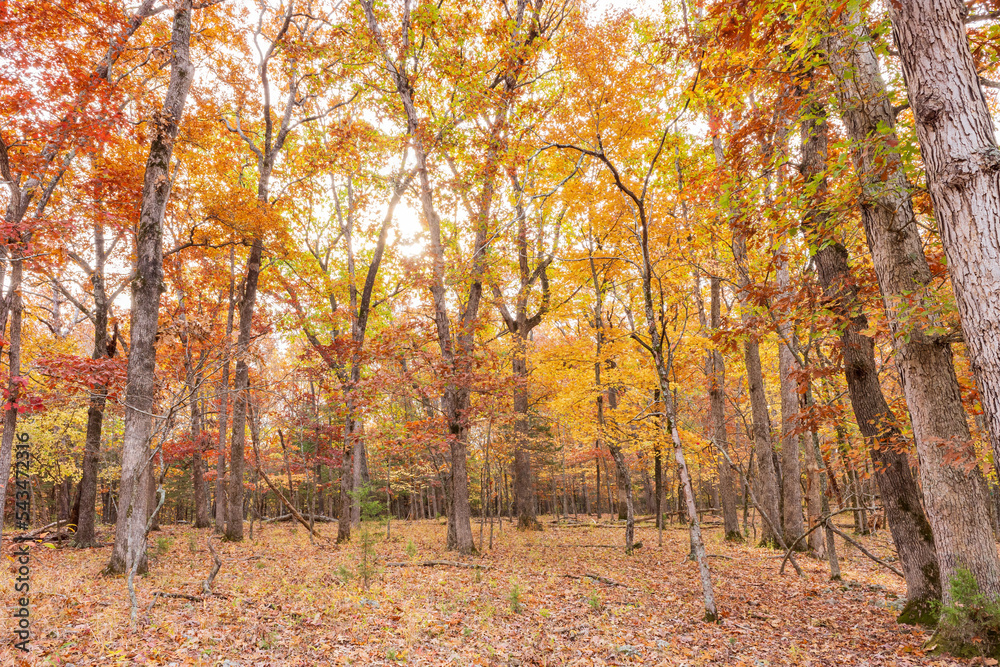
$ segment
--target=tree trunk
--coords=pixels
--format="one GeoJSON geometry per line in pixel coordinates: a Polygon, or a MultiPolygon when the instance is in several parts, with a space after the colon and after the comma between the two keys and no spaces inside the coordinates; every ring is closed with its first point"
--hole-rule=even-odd
{"type": "MultiPolygon", "coordinates": [[[[874,353],[874,340],[859,333],[869,326],[858,299],[858,289],[849,267],[845,246],[818,235],[824,226],[822,207],[812,207],[803,223],[806,232],[815,236],[811,245],[817,248],[814,257],[820,283],[832,310],[846,321],[840,334],[847,385],[859,430],[869,443],[881,496],[907,584],[907,606],[900,618],[907,621],[925,619],[932,603],[940,598],[941,586],[933,533],[921,505],[919,491],[911,473],[906,452],[907,444],[901,434],[896,417],[890,409],[880,387],[874,353]]],[[[826,125],[821,108],[812,108],[802,124],[803,156],[801,170],[807,183],[817,179],[816,196],[820,201],[825,195],[826,125]]]]}
{"type": "MultiPolygon", "coordinates": [[[[719,349],[712,349],[709,355],[710,362],[709,389],[710,414],[713,438],[716,446],[728,453],[728,437],[725,419],[725,362],[719,349]]],[[[737,511],[735,482],[732,468],[724,457],[719,462],[719,493],[721,501],[724,524],[724,536],[727,541],[744,541],[740,531],[737,511]]],[[[710,279],[710,325],[713,331],[718,331],[721,326],[721,279],[713,275],[710,279]]]]}
{"type": "Polygon", "coordinates": [[[151,465],[149,446],[153,432],[152,413],[154,408],[156,339],[163,276],[162,255],[162,223],[171,188],[170,161],[194,71],[189,55],[191,27],[191,0],[184,0],[173,15],[171,77],[151,145],[144,178],[141,208],[136,238],[136,266],[131,285],[130,342],[127,377],[120,499],[114,548],[106,571],[110,573],[140,572],[147,569],[146,548],[147,496],[143,483],[151,465]]]}
{"type": "MultiPolygon", "coordinates": [[[[904,3],[890,3],[889,11],[916,126],[927,178],[973,372],[977,380],[985,420],[995,459],[1000,460],[1000,326],[1000,192],[1000,156],[994,132],[994,122],[982,90],[969,46],[964,21],[967,10],[961,0],[914,0],[904,3]]],[[[1000,586],[991,563],[980,584],[983,593],[994,598],[1000,591],[1000,586]]],[[[978,559],[968,567],[985,567],[978,559]]]]}
{"type": "Polygon", "coordinates": [[[227,442],[228,417],[228,411],[230,391],[229,383],[230,371],[230,344],[234,321],[235,301],[235,261],[234,250],[230,247],[230,276],[227,318],[223,351],[224,356],[220,384],[221,388],[219,402],[217,458],[216,466],[215,503],[215,522],[214,531],[218,534],[225,532],[226,516],[226,498],[227,494],[225,446],[227,442]]]}
{"type": "MultiPolygon", "coordinates": [[[[862,216],[895,345],[895,357],[911,417],[927,514],[933,531],[942,581],[951,582],[961,567],[972,572],[982,593],[994,598],[1000,595],[1000,565],[990,524],[985,483],[975,453],[947,340],[926,331],[938,323],[933,294],[927,290],[932,278],[912,212],[911,187],[904,172],[893,127],[895,118],[869,41],[854,33],[838,33],[831,40],[832,67],[839,80],[839,101],[851,139],[855,166],[863,182],[862,216]],[[917,308],[928,311],[927,324],[908,314],[917,308]]],[[[932,194],[965,331],[981,341],[988,328],[1000,326],[1000,308],[995,306],[1000,280],[981,282],[990,272],[981,250],[992,247],[994,266],[1000,261],[1000,242],[980,225],[988,218],[982,197],[992,197],[993,232],[1000,232],[1000,188],[993,167],[990,174],[971,174],[962,164],[974,171],[983,165],[963,152],[993,146],[993,165],[1000,166],[993,133],[993,121],[985,105],[968,49],[960,2],[914,2],[892,13],[932,194]],[[954,56],[964,46],[966,62],[954,56]],[[979,103],[982,115],[977,119],[974,109],[979,103]]],[[[993,365],[995,397],[1000,402],[1000,355],[993,339],[983,348],[967,338],[975,371],[993,365]]],[[[980,372],[984,411],[989,417],[990,389],[980,372]]],[[[951,601],[950,585],[942,590],[945,605],[951,601]]]]}
{"type": "MultiPolygon", "coordinates": [[[[752,334],[744,343],[744,354],[752,413],[752,432],[758,467],[756,498],[763,512],[767,513],[769,521],[763,523],[761,545],[772,545],[778,542],[768,525],[773,524],[780,531],[781,521],[779,484],[773,458],[773,444],[771,438],[771,425],[762,372],[758,339],[752,334]]],[[[730,225],[733,229],[733,253],[738,272],[739,297],[743,322],[748,324],[752,317],[751,302],[748,290],[750,286],[749,265],[746,246],[746,231],[731,221],[730,225]]],[[[726,163],[721,142],[717,135],[713,137],[716,166],[721,167],[726,163]]]]}
{"type": "Polygon", "coordinates": [[[512,334],[514,349],[512,364],[512,371],[514,376],[513,407],[515,415],[514,428],[515,443],[514,452],[514,471],[515,501],[519,530],[541,530],[542,528],[535,515],[532,500],[534,490],[532,482],[530,443],[530,422],[528,412],[528,377],[526,353],[526,331],[516,331],[512,334]]]}
{"type": "MultiPolygon", "coordinates": [[[[194,489],[193,495],[195,508],[194,527],[199,528],[204,528],[210,525],[208,498],[208,489],[204,476],[204,468],[202,430],[202,419],[198,392],[196,388],[192,393],[191,399],[191,435],[195,448],[192,457],[192,482],[194,489]]],[[[198,387],[201,383],[201,378],[197,376],[194,387],[198,387]]]]}
{"type": "Polygon", "coordinates": [[[344,443],[340,479],[340,510],[338,518],[338,530],[337,543],[344,543],[350,540],[352,512],[353,473],[353,465],[352,461],[354,449],[354,420],[349,416],[353,413],[348,407],[348,416],[345,420],[344,435],[344,443]]]}
{"type": "MultiPolygon", "coordinates": [[[[785,543],[789,545],[794,544],[804,532],[802,510],[801,472],[799,457],[802,436],[794,431],[798,428],[798,415],[800,404],[799,383],[792,375],[799,369],[789,345],[795,345],[793,339],[795,333],[790,323],[782,322],[778,324],[779,344],[779,367],[781,402],[782,438],[781,467],[782,497],[782,527],[785,543]]],[[[786,260],[782,260],[778,272],[779,289],[787,296],[790,288],[789,274],[786,260]]],[[[805,548],[805,544],[800,543],[799,548],[805,548]]]]}
{"type": "MultiPolygon", "coordinates": [[[[79,548],[96,546],[96,495],[100,447],[107,392],[106,385],[98,385],[93,388],[89,405],[80,485],[74,521],[78,526],[72,543],[79,548]]],[[[105,254],[104,224],[96,223],[94,229],[96,260],[91,278],[94,300],[94,343],[92,359],[111,358],[114,354],[117,335],[110,345],[107,340],[108,318],[108,304],[104,280],[105,254]]]]}
{"type": "Polygon", "coordinates": [[[260,236],[254,239],[248,259],[246,277],[244,281],[239,308],[239,327],[236,350],[236,363],[234,377],[234,389],[237,395],[233,407],[233,419],[230,452],[226,536],[229,541],[243,541],[243,510],[244,490],[243,486],[246,434],[246,415],[249,398],[249,371],[248,358],[254,308],[260,271],[263,245],[260,236]]]}

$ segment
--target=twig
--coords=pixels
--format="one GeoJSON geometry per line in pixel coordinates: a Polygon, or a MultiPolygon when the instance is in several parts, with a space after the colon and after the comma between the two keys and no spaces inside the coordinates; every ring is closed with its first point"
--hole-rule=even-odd
{"type": "Polygon", "coordinates": [[[153,598],[159,597],[179,599],[183,599],[196,602],[203,602],[204,598],[198,596],[180,593],[172,593],[156,591],[152,593],[153,598]]]}

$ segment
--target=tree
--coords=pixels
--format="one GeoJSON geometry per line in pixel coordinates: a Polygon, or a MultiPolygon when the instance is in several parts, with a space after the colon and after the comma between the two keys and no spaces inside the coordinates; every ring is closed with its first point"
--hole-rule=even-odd
{"type": "MultiPolygon", "coordinates": [[[[950,337],[930,287],[933,278],[918,231],[911,196],[912,188],[902,166],[895,129],[895,116],[878,69],[876,57],[860,23],[859,13],[843,15],[844,25],[832,28],[827,47],[831,69],[838,79],[838,100],[852,143],[854,166],[862,178],[861,213],[894,342],[895,358],[909,409],[920,466],[923,493],[943,581],[952,582],[960,568],[968,568],[984,591],[1000,594],[1000,561],[997,557],[987,508],[986,487],[977,460],[952,359],[950,337]]],[[[943,592],[946,603],[951,594],[947,584],[943,592]]]]}
{"type": "MultiPolygon", "coordinates": [[[[891,3],[889,13],[912,108],[931,195],[952,282],[966,345],[977,382],[994,457],[1000,460],[1000,353],[994,333],[1000,325],[1000,309],[994,296],[1000,292],[1000,243],[1000,183],[996,175],[1000,159],[993,123],[969,47],[963,18],[967,11],[961,0],[917,0],[905,3],[891,3]]],[[[969,563],[969,567],[986,568],[991,573],[980,582],[984,593],[992,597],[1000,595],[1000,581],[992,564],[969,563]]]]}
{"type": "Polygon", "coordinates": [[[131,286],[130,339],[120,502],[114,549],[106,569],[107,573],[141,573],[149,567],[146,557],[147,509],[148,498],[144,485],[154,458],[149,449],[153,434],[156,349],[155,343],[163,278],[162,224],[172,185],[170,162],[194,73],[190,52],[192,0],[183,0],[174,12],[171,34],[171,73],[162,109],[154,121],[142,193],[142,201],[136,236],[136,264],[131,286]]]}
{"type": "Polygon", "coordinates": [[[863,333],[868,327],[868,321],[859,302],[859,289],[850,269],[846,247],[829,238],[827,229],[829,213],[822,204],[826,196],[827,127],[824,108],[815,103],[805,107],[801,127],[803,155],[800,171],[814,198],[802,223],[809,237],[819,281],[830,308],[842,321],[839,326],[844,371],[858,427],[868,441],[886,514],[907,583],[907,606],[899,618],[910,622],[924,620],[941,593],[940,574],[933,533],[922,508],[919,490],[912,475],[907,454],[908,444],[902,436],[898,420],[890,408],[879,384],[873,339],[863,333]]]}

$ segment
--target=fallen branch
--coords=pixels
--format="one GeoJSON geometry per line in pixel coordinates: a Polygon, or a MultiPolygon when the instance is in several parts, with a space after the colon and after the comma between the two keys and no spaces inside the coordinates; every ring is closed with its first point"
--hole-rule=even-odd
{"type": "Polygon", "coordinates": [[[203,584],[203,589],[206,594],[212,594],[211,588],[215,577],[221,568],[222,562],[214,548],[212,542],[212,537],[210,533],[207,540],[208,547],[212,555],[214,563],[210,574],[203,584]]]}
{"type": "Polygon", "coordinates": [[[274,485],[263,470],[258,467],[257,470],[268,486],[274,491],[281,501],[289,510],[296,520],[305,527],[312,534],[317,537],[322,538],[323,536],[317,532],[301,514],[297,511],[292,503],[288,501],[278,488],[274,485]]]}
{"type": "Polygon", "coordinates": [[[579,579],[581,580],[587,578],[592,579],[605,584],[618,587],[626,587],[625,585],[605,577],[590,573],[585,573],[582,575],[564,574],[564,578],[579,579]]]}
{"type": "Polygon", "coordinates": [[[198,596],[180,593],[171,593],[158,591],[152,593],[153,598],[159,597],[181,599],[197,602],[203,602],[204,598],[198,596]]]}
{"type": "MultiPolygon", "coordinates": [[[[315,522],[328,523],[335,523],[339,521],[339,519],[330,517],[323,515],[316,515],[302,514],[301,516],[305,519],[311,519],[315,522]]],[[[266,523],[290,521],[295,518],[291,513],[269,518],[262,520],[262,523],[266,523]]]]}
{"type": "Polygon", "coordinates": [[[874,561],[882,565],[901,578],[905,578],[905,576],[898,570],[890,564],[879,558],[867,550],[867,549],[840,530],[832,525],[832,522],[827,521],[826,523],[827,527],[864,553],[867,556],[874,561]]]}
{"type": "Polygon", "coordinates": [[[392,562],[386,563],[386,566],[393,567],[409,567],[424,566],[428,567],[437,565],[472,569],[492,569],[491,565],[463,563],[458,561],[436,560],[430,560],[426,561],[404,562],[392,562]]]}
{"type": "Polygon", "coordinates": [[[817,523],[807,531],[801,535],[787,548],[780,568],[779,569],[779,574],[783,574],[785,566],[792,552],[798,544],[800,542],[817,529],[824,526],[826,522],[834,516],[849,511],[856,511],[863,508],[842,508],[844,509],[829,513],[821,517],[817,523]]]}
{"type": "Polygon", "coordinates": [[[44,526],[22,534],[13,536],[12,539],[14,542],[23,541],[27,541],[32,539],[51,528],[56,527],[57,533],[60,525],[69,525],[68,521],[55,521],[44,526]]]}

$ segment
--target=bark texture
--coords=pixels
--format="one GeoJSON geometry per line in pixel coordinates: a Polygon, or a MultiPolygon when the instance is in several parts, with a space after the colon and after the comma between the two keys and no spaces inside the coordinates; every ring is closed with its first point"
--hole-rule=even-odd
{"type": "MultiPolygon", "coordinates": [[[[989,518],[987,489],[975,453],[947,338],[928,333],[929,328],[938,325],[934,295],[927,289],[933,278],[923,250],[912,206],[911,191],[896,144],[895,119],[870,42],[859,26],[832,31],[829,42],[830,65],[838,80],[838,97],[845,125],[852,141],[852,158],[862,182],[861,212],[867,237],[894,341],[896,361],[911,417],[928,520],[933,530],[942,580],[949,583],[961,567],[970,570],[983,591],[994,597],[1000,593],[1000,567],[989,518]],[[914,309],[921,308],[927,313],[916,317],[914,309]]],[[[944,586],[944,603],[950,602],[950,586],[944,586]]],[[[847,16],[848,25],[859,23],[857,15],[847,16]]]]}
{"type": "Polygon", "coordinates": [[[852,405],[860,431],[869,444],[876,472],[875,476],[907,584],[908,613],[913,613],[913,618],[924,617],[932,602],[940,598],[941,586],[933,533],[921,505],[919,491],[911,473],[907,454],[908,444],[902,436],[897,420],[885,399],[879,381],[874,351],[874,340],[860,333],[869,326],[858,296],[858,289],[849,267],[847,251],[844,246],[829,239],[825,230],[827,214],[821,206],[827,190],[825,175],[827,152],[827,127],[822,108],[814,107],[807,111],[802,127],[803,158],[800,170],[805,181],[816,183],[816,204],[811,206],[802,226],[814,237],[811,245],[819,249],[814,255],[819,281],[831,310],[845,320],[840,336],[846,380],[852,405]]]}
{"type": "MultiPolygon", "coordinates": [[[[714,348],[709,353],[708,359],[709,373],[709,393],[710,415],[714,445],[728,454],[728,437],[725,418],[725,364],[721,352],[714,348]]],[[[734,471],[724,455],[719,463],[719,494],[722,508],[725,540],[730,541],[742,541],[737,510],[735,478],[734,471]]],[[[712,331],[718,331],[721,326],[721,279],[713,275],[710,279],[710,325],[712,331]]]]}
{"type": "Polygon", "coordinates": [[[163,278],[162,251],[162,223],[171,188],[170,161],[194,71],[189,55],[191,28],[191,0],[184,0],[175,11],[172,28],[171,74],[162,111],[154,118],[152,139],[144,177],[140,215],[137,229],[135,275],[131,284],[130,338],[126,393],[120,497],[114,547],[106,572],[111,573],[140,572],[147,568],[146,549],[147,500],[146,477],[150,472],[151,458],[149,446],[153,430],[156,349],[155,343],[163,278]]]}
{"type": "MultiPolygon", "coordinates": [[[[793,338],[795,334],[790,322],[780,322],[778,326],[779,340],[779,364],[782,434],[781,438],[782,528],[785,543],[791,545],[804,533],[802,504],[801,468],[800,464],[801,434],[797,432],[800,403],[799,382],[793,375],[799,369],[791,345],[795,344],[793,338]]],[[[787,261],[782,260],[779,266],[778,277],[779,288],[787,298],[790,282],[787,261]]],[[[806,548],[801,542],[798,548],[806,548]]]]}
{"type": "MultiPolygon", "coordinates": [[[[98,385],[92,388],[89,406],[78,503],[74,521],[77,527],[73,542],[74,546],[81,548],[95,546],[97,477],[105,407],[108,388],[104,385],[98,385]]],[[[114,357],[117,334],[109,345],[108,338],[108,298],[105,286],[105,274],[106,254],[103,224],[99,222],[94,225],[95,263],[90,277],[93,289],[94,343],[92,358],[97,359],[114,357]]]]}
{"type": "MultiPolygon", "coordinates": [[[[744,343],[744,355],[751,405],[754,448],[757,461],[756,496],[761,510],[767,514],[769,521],[763,522],[761,544],[777,545],[778,541],[769,526],[773,525],[780,530],[781,522],[779,481],[774,462],[774,451],[771,433],[771,425],[762,371],[758,339],[752,335],[744,343]]],[[[739,226],[733,211],[729,211],[728,216],[733,233],[732,250],[738,273],[738,295],[741,306],[741,316],[745,324],[750,324],[752,317],[752,305],[749,290],[750,286],[749,263],[747,253],[747,230],[739,226]]],[[[726,161],[721,140],[717,134],[713,138],[714,155],[717,168],[724,168],[726,161]]]]}
{"type": "MultiPolygon", "coordinates": [[[[978,384],[985,419],[995,459],[1000,460],[1000,299],[996,298],[1000,291],[1000,156],[994,132],[994,125],[975,67],[964,25],[966,6],[959,0],[913,0],[889,3],[890,16],[904,74],[930,190],[972,368],[978,384]]],[[[979,582],[986,594],[994,597],[1000,594],[1000,582],[994,577],[979,582]]]]}

